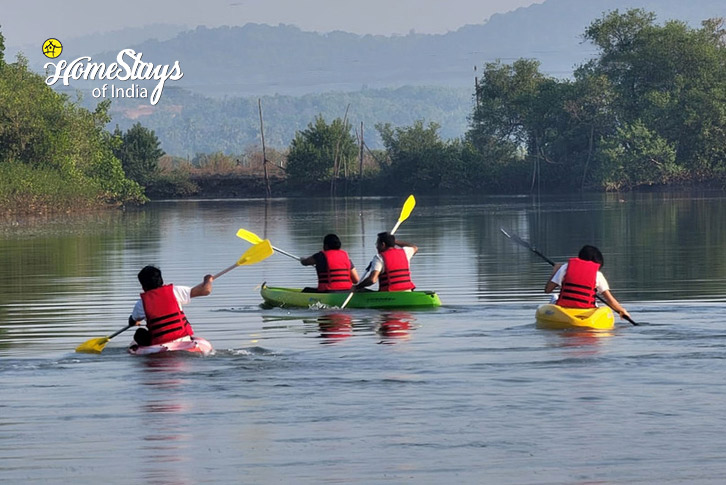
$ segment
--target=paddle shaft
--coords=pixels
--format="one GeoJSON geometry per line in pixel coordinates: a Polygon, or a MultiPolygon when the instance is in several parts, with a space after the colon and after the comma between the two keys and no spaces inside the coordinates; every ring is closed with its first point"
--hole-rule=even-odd
{"type": "MultiPolygon", "coordinates": [[[[247,241],[253,244],[258,244],[264,240],[256,234],[249,231],[245,229],[239,229],[237,233],[238,237],[247,241]]],[[[297,256],[274,246],[271,246],[273,250],[299,261],[302,259],[297,256]]]]}
{"type": "Polygon", "coordinates": [[[121,329],[120,329],[111,335],[107,337],[108,339],[109,340],[113,338],[131,328],[137,325],[129,325],[125,327],[121,329]]]}
{"type": "MultiPolygon", "coordinates": [[[[512,234],[513,235],[508,234],[507,232],[500,228],[500,231],[507,237],[512,240],[516,243],[528,249],[540,257],[551,265],[555,267],[555,262],[543,254],[534,247],[529,243],[516,235],[512,234]]],[[[609,307],[614,310],[611,305],[600,296],[596,294],[596,298],[601,302],[609,307]]],[[[633,325],[637,326],[638,324],[629,317],[624,315],[621,317],[623,318],[633,325]]]]}
{"type": "Polygon", "coordinates": [[[239,265],[235,263],[229,267],[214,275],[213,276],[213,277],[215,280],[221,276],[234,269],[239,265]]]}
{"type": "Polygon", "coordinates": [[[273,250],[289,257],[295,259],[299,261],[301,260],[301,257],[294,255],[285,251],[274,246],[272,246],[272,248],[273,250]]]}

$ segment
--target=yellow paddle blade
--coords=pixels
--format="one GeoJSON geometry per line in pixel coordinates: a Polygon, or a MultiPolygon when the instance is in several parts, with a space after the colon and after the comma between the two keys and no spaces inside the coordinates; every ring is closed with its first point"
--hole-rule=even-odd
{"type": "Polygon", "coordinates": [[[409,195],[403,207],[400,215],[399,220],[401,222],[405,221],[410,215],[415,206],[416,201],[413,195],[409,195]]]}
{"type": "Polygon", "coordinates": [[[253,244],[257,244],[263,241],[259,236],[251,232],[241,228],[237,231],[236,235],[240,238],[253,244]]]}
{"type": "Polygon", "coordinates": [[[263,240],[256,244],[246,251],[236,263],[238,265],[248,265],[257,263],[271,256],[274,252],[269,240],[263,240]]]}
{"type": "Polygon", "coordinates": [[[79,353],[101,353],[108,342],[110,340],[109,337],[103,337],[99,338],[95,338],[87,341],[78,346],[75,351],[79,353]]]}
{"type": "Polygon", "coordinates": [[[400,225],[404,221],[408,218],[412,211],[415,206],[415,199],[413,195],[410,195],[407,199],[402,209],[401,213],[397,222],[393,229],[391,230],[390,234],[394,235],[400,225]]]}

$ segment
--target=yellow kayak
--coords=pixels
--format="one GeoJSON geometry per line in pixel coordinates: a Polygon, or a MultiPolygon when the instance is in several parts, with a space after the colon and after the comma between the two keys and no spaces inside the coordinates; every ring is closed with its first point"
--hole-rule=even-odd
{"type": "Polygon", "coordinates": [[[606,330],[614,328],[615,324],[613,311],[607,306],[595,308],[567,308],[552,304],[544,304],[539,307],[536,312],[536,324],[538,328],[549,329],[577,329],[586,328],[606,330]]]}

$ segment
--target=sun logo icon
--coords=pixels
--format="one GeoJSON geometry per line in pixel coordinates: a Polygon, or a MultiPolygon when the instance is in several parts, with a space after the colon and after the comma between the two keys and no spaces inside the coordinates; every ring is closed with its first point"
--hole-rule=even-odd
{"type": "Polygon", "coordinates": [[[43,53],[46,57],[51,58],[56,58],[61,54],[63,47],[60,41],[54,38],[49,38],[42,44],[43,53]]]}

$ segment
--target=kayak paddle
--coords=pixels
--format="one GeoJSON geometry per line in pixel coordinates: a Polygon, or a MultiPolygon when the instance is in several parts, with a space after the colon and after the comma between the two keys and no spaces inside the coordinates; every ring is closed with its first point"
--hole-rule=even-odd
{"type": "MultiPolygon", "coordinates": [[[[409,195],[409,196],[405,202],[397,222],[394,227],[390,233],[391,235],[395,234],[401,223],[405,221],[410,215],[415,206],[416,201],[413,195],[409,195]]],[[[344,309],[352,298],[354,294],[354,291],[351,291],[346,298],[340,308],[344,309]]],[[[367,271],[361,279],[362,281],[367,275],[367,271]]]]}
{"type": "MultiPolygon", "coordinates": [[[[555,262],[550,259],[539,251],[533,246],[528,242],[522,239],[515,234],[509,234],[502,228],[499,230],[508,238],[512,240],[516,243],[526,248],[534,253],[550,264],[550,265],[555,266],[555,262]]],[[[623,318],[633,325],[640,325],[634,321],[630,318],[624,315],[623,318]]],[[[603,298],[596,294],[597,299],[612,309],[612,308],[603,298]]]]}
{"type": "MultiPolygon", "coordinates": [[[[258,244],[264,240],[254,233],[250,231],[240,228],[237,232],[236,236],[253,244],[258,244]]],[[[276,247],[272,246],[273,250],[299,261],[301,260],[301,258],[276,247]]]]}
{"type": "Polygon", "coordinates": [[[104,348],[109,341],[116,336],[125,331],[135,326],[136,325],[129,325],[122,328],[109,336],[105,337],[91,339],[83,343],[76,348],[74,352],[83,353],[101,353],[104,348]]]}
{"type": "Polygon", "coordinates": [[[237,267],[243,265],[248,265],[255,264],[267,258],[273,254],[273,249],[269,241],[270,240],[261,240],[245,252],[235,264],[214,275],[214,279],[219,277],[237,267]]]}
{"type": "MultiPolygon", "coordinates": [[[[241,265],[249,265],[257,263],[265,259],[273,254],[273,250],[268,240],[263,240],[253,246],[245,252],[235,264],[214,275],[214,279],[216,279],[224,274],[241,265]]],[[[79,353],[101,353],[108,342],[113,338],[123,332],[137,325],[128,325],[109,336],[105,337],[91,339],[78,346],[75,351],[79,353]]]]}

